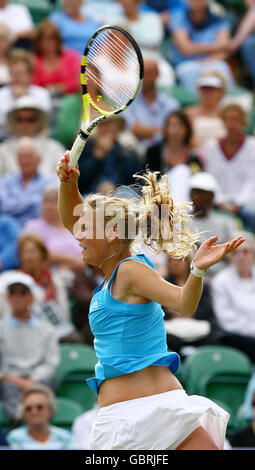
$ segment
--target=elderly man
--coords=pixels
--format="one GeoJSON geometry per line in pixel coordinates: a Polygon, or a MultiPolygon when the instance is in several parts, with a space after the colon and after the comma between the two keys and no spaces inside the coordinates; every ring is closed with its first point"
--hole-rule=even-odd
{"type": "Polygon", "coordinates": [[[17,152],[17,147],[20,137],[27,137],[35,138],[37,142],[41,157],[38,169],[43,173],[55,175],[57,162],[66,149],[56,140],[49,137],[45,134],[49,119],[49,113],[46,112],[36,98],[30,95],[26,95],[17,99],[14,106],[10,110],[7,115],[7,119],[9,136],[5,141],[0,144],[0,174],[18,171],[17,152]]]}
{"type": "Polygon", "coordinates": [[[10,307],[11,313],[6,314],[0,322],[0,368],[1,398],[7,418],[15,421],[16,409],[21,393],[33,384],[38,382],[50,385],[53,384],[53,378],[59,362],[59,354],[58,343],[55,332],[54,327],[47,322],[34,317],[31,311],[35,290],[35,285],[33,280],[29,275],[14,271],[7,279],[6,285],[7,299],[10,307]]]}
{"type": "Polygon", "coordinates": [[[26,137],[19,140],[17,148],[17,156],[19,168],[19,173],[8,173],[0,179],[0,197],[1,213],[13,215],[22,227],[25,222],[38,216],[40,212],[42,196],[43,190],[48,183],[58,182],[56,177],[39,173],[38,168],[40,160],[38,145],[33,139],[26,137]]]}

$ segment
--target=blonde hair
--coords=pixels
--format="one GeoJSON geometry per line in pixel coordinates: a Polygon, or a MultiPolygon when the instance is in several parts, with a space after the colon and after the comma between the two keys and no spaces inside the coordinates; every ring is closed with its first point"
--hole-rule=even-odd
{"type": "Polygon", "coordinates": [[[30,394],[39,393],[45,396],[46,397],[48,406],[50,411],[51,417],[52,418],[55,413],[57,409],[56,399],[54,394],[52,390],[48,387],[40,384],[41,383],[38,383],[26,389],[22,394],[20,402],[17,408],[17,412],[16,414],[19,419],[23,419],[24,415],[25,407],[25,403],[26,399],[30,394]]]}
{"type": "Polygon", "coordinates": [[[189,227],[192,217],[192,202],[179,202],[173,201],[171,194],[167,176],[163,175],[159,181],[157,177],[160,172],[152,172],[148,171],[143,175],[133,175],[137,178],[141,179],[144,183],[141,189],[143,197],[127,198],[97,194],[89,195],[84,203],[94,210],[103,207],[104,225],[110,222],[124,226],[122,236],[123,244],[132,251],[136,251],[139,245],[143,243],[150,247],[157,253],[163,252],[172,258],[183,259],[195,252],[200,234],[191,232],[189,227]]]}

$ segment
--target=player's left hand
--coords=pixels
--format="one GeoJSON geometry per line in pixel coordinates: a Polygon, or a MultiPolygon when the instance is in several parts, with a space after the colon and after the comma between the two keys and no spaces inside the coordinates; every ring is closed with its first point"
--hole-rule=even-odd
{"type": "Polygon", "coordinates": [[[229,253],[233,251],[246,240],[242,237],[238,237],[233,239],[228,242],[220,244],[212,245],[217,241],[218,237],[214,236],[203,242],[196,253],[194,260],[195,264],[198,269],[205,269],[215,264],[221,260],[229,253]]]}

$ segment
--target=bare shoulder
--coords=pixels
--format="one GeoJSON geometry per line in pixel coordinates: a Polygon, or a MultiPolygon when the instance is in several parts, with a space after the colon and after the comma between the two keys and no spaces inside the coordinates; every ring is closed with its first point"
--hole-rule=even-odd
{"type": "Polygon", "coordinates": [[[118,269],[118,275],[121,280],[125,282],[129,282],[132,284],[134,280],[141,277],[142,276],[160,276],[160,275],[157,270],[153,269],[152,267],[145,263],[141,261],[135,260],[128,260],[122,263],[121,263],[118,269]]]}

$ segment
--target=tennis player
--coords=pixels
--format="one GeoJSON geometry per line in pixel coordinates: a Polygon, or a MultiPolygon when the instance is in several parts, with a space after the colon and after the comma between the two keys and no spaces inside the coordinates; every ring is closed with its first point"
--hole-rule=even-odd
{"type": "Polygon", "coordinates": [[[59,213],[64,226],[72,232],[82,247],[82,255],[85,262],[101,268],[105,275],[105,280],[95,291],[90,308],[89,318],[94,340],[94,346],[98,359],[94,378],[87,379],[88,384],[98,395],[99,411],[92,427],[89,448],[93,450],[178,450],[223,450],[226,427],[229,416],[224,410],[207,398],[199,396],[188,396],[175,376],[179,366],[179,356],[174,352],[168,352],[161,304],[183,315],[191,316],[196,310],[202,292],[202,278],[206,270],[240,245],[245,239],[237,238],[223,244],[215,244],[217,237],[212,237],[205,241],[195,253],[188,280],[183,287],[173,285],[162,278],[151,261],[142,253],[132,254],[136,239],[129,235],[131,225],[139,227],[146,213],[147,221],[146,229],[139,234],[148,245],[156,243],[158,251],[163,251],[175,258],[184,258],[196,244],[197,236],[188,231],[189,218],[187,204],[173,202],[167,184],[157,184],[157,175],[149,172],[143,176],[143,199],[140,203],[119,197],[96,194],[89,195],[84,202],[78,190],[79,167],[68,169],[69,150],[57,165],[57,173],[61,182],[59,193],[59,213]],[[157,239],[153,241],[153,231],[158,214],[161,222],[157,239]],[[166,228],[166,221],[170,230],[167,242],[163,232],[166,228]],[[168,214],[163,221],[162,208],[167,204],[168,214]],[[125,223],[125,235],[120,233],[125,223]]]}

